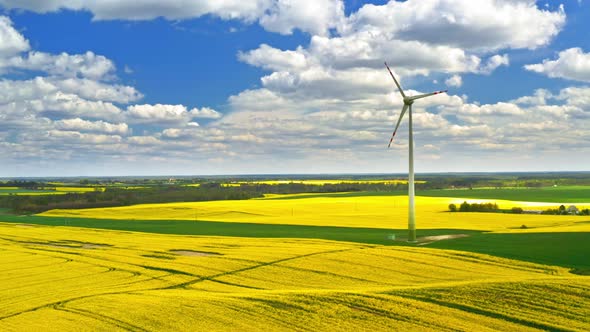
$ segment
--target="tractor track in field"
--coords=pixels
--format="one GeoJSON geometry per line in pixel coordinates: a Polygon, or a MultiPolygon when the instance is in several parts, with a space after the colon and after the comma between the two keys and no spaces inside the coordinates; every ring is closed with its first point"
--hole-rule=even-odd
{"type": "MultiPolygon", "coordinates": [[[[486,258],[482,255],[477,256],[469,252],[456,251],[451,255],[446,253],[430,251],[427,255],[445,258],[450,258],[471,263],[486,264],[492,266],[494,266],[523,271],[543,271],[547,274],[555,274],[554,270],[550,267],[541,267],[541,265],[532,263],[530,266],[518,266],[511,264],[510,259],[504,259],[501,261],[490,258],[486,258]]],[[[397,247],[396,250],[410,253],[414,253],[416,252],[403,247],[397,247]]],[[[485,256],[496,257],[491,255],[485,255],[485,256]]]]}
{"type": "MultiPolygon", "coordinates": [[[[289,257],[269,262],[261,263],[256,265],[204,277],[200,277],[196,279],[178,284],[165,287],[156,287],[143,289],[109,292],[86,295],[49,303],[0,317],[0,321],[23,314],[36,311],[47,308],[52,308],[57,309],[56,306],[63,308],[68,303],[79,300],[108,295],[115,295],[132,294],[140,292],[172,289],[183,288],[196,283],[209,280],[215,282],[226,283],[214,279],[222,276],[234,274],[276,264],[282,262],[323,254],[341,252],[353,250],[358,248],[348,248],[346,249],[341,249],[317,252],[289,257]]],[[[252,288],[247,286],[237,285],[241,287],[252,288]]],[[[112,321],[119,321],[113,318],[112,321]]]]}
{"type": "Polygon", "coordinates": [[[483,309],[468,305],[443,301],[418,295],[413,295],[401,293],[396,293],[391,295],[393,295],[408,299],[432,304],[462,311],[473,313],[479,315],[506,321],[517,324],[546,331],[561,331],[568,332],[573,330],[561,328],[529,320],[523,318],[515,317],[498,312],[483,309]]]}
{"type": "Polygon", "coordinates": [[[256,290],[266,290],[266,289],[258,287],[251,286],[247,286],[234,283],[223,281],[212,279],[214,280],[209,280],[209,281],[221,284],[226,285],[237,287],[246,288],[256,290]]]}
{"type": "Polygon", "coordinates": [[[283,262],[302,258],[314,256],[322,254],[342,252],[356,249],[358,248],[348,248],[346,249],[341,249],[325,251],[311,253],[284,258],[268,262],[261,263],[256,265],[229,271],[224,272],[209,276],[204,276],[199,278],[175,285],[163,288],[161,289],[169,289],[186,288],[186,287],[196,283],[209,280],[213,280],[220,277],[231,275],[263,267],[274,265],[283,262]]]}
{"type": "MultiPolygon", "coordinates": [[[[344,300],[337,298],[324,298],[324,302],[325,301],[341,305],[349,308],[353,310],[368,313],[374,315],[412,324],[417,326],[432,327],[421,321],[416,319],[416,317],[410,316],[403,314],[391,312],[377,307],[366,304],[358,303],[350,303],[349,300],[344,300]]],[[[359,297],[362,298],[384,300],[388,299],[376,294],[369,295],[367,294],[354,294],[359,297]]]]}
{"type": "Polygon", "coordinates": [[[79,315],[85,317],[94,319],[104,323],[108,323],[122,329],[133,331],[149,331],[139,326],[131,324],[127,322],[108,316],[96,313],[81,309],[73,308],[66,308],[62,303],[52,306],[56,310],[67,312],[73,314],[79,315]]]}

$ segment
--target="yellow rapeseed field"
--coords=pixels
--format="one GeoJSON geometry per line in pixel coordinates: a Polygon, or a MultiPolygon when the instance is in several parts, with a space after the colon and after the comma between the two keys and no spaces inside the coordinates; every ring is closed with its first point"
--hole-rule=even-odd
{"type": "Polygon", "coordinates": [[[63,186],[59,187],[55,187],[39,187],[36,189],[28,189],[17,187],[0,187],[0,195],[24,195],[28,196],[47,195],[63,194],[72,193],[82,193],[98,191],[104,192],[106,188],[102,187],[67,187],[63,186]],[[21,191],[12,192],[13,190],[17,190],[21,189],[23,190],[21,191]]]}
{"type": "MultiPolygon", "coordinates": [[[[42,213],[43,216],[83,217],[90,218],[152,220],[202,220],[228,222],[248,222],[257,223],[357,227],[402,229],[407,227],[407,196],[325,197],[320,195],[316,197],[290,195],[283,200],[279,194],[262,199],[248,200],[153,204],[145,204],[121,207],[72,210],[53,210],[42,213]]],[[[417,219],[419,229],[465,229],[504,232],[526,232],[534,228],[535,232],[552,232],[558,227],[561,231],[590,231],[590,224],[578,216],[483,213],[447,213],[449,203],[459,204],[464,201],[472,202],[485,202],[485,200],[431,197],[417,197],[417,219]],[[521,225],[527,225],[528,229],[520,230],[521,225]]],[[[550,207],[549,203],[540,204],[532,202],[517,202],[502,200],[489,200],[506,209],[516,206],[534,209],[545,209],[550,207]]]]}
{"type": "Polygon", "coordinates": [[[488,331],[587,330],[590,325],[590,278],[570,274],[567,269],[464,252],[414,247],[392,247],[320,240],[239,238],[169,235],[115,231],[0,223],[0,330],[73,330],[202,331],[361,330],[488,331]]]}
{"type": "Polygon", "coordinates": [[[55,187],[55,190],[59,192],[76,192],[80,193],[87,192],[101,191],[105,191],[105,187],[67,187],[63,186],[65,187],[55,187]]]}

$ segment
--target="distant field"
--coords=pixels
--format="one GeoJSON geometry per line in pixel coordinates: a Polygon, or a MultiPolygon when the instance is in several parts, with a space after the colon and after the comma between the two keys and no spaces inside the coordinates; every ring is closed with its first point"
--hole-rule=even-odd
{"type": "MultiPolygon", "coordinates": [[[[366,180],[344,179],[331,179],[327,180],[325,179],[309,179],[305,180],[289,179],[284,180],[273,180],[251,181],[242,181],[227,183],[229,185],[234,184],[238,185],[245,184],[264,184],[269,185],[288,184],[292,183],[296,184],[313,185],[322,185],[345,184],[406,184],[409,182],[407,180],[399,179],[384,179],[366,180]]],[[[419,180],[415,183],[426,183],[426,181],[419,181],[419,180]]]]}
{"type": "Polygon", "coordinates": [[[25,189],[15,188],[13,189],[10,187],[0,187],[0,195],[44,195],[65,194],[68,192],[58,192],[54,190],[35,190],[25,189]],[[11,188],[12,189],[5,189],[7,188],[11,188]]]}
{"type": "Polygon", "coordinates": [[[500,199],[516,201],[550,202],[561,203],[579,203],[581,202],[590,203],[590,186],[566,186],[562,187],[555,187],[499,189],[467,189],[445,190],[430,190],[418,194],[428,196],[446,197],[444,196],[458,197],[488,199],[500,199]]]}
{"type": "Polygon", "coordinates": [[[39,189],[31,189],[15,187],[0,187],[0,195],[56,195],[71,193],[81,193],[99,191],[105,191],[105,187],[65,187],[42,187],[39,189]]]}
{"type": "Polygon", "coordinates": [[[70,192],[90,192],[101,191],[101,192],[105,191],[105,187],[55,187],[56,192],[57,191],[70,192]]]}
{"type": "Polygon", "coordinates": [[[0,275],[0,330],[44,329],[48,326],[59,330],[83,328],[93,330],[183,330],[191,329],[256,331],[263,330],[370,330],[497,331],[546,330],[586,330],[590,324],[590,278],[569,274],[567,269],[477,254],[428,248],[396,247],[316,240],[183,236],[0,223],[0,266],[11,272],[0,275]]]}
{"type": "MultiPolygon", "coordinates": [[[[538,202],[561,203],[590,203],[590,186],[565,186],[561,187],[520,188],[509,188],[463,189],[439,189],[417,190],[416,194],[421,196],[436,197],[448,197],[478,199],[485,199],[538,202]]],[[[320,194],[326,197],[351,197],[374,196],[392,196],[407,194],[407,190],[398,190],[400,191],[374,192],[327,193],[320,194]]],[[[302,196],[309,195],[309,197],[316,196],[319,194],[302,194],[302,196]]],[[[286,196],[279,199],[289,199],[293,197],[286,196]]]]}
{"type": "MultiPolygon", "coordinates": [[[[38,216],[53,217],[84,218],[134,220],[199,220],[248,223],[351,227],[359,227],[404,229],[407,223],[407,196],[337,196],[327,197],[321,193],[317,195],[294,195],[272,196],[263,199],[154,204],[143,204],[119,207],[69,210],[51,210],[42,213],[38,216]],[[282,197],[291,199],[276,199],[282,197]]],[[[465,199],[444,197],[417,197],[417,213],[421,229],[465,229],[481,231],[510,231],[524,225],[537,231],[558,226],[575,231],[580,227],[590,230],[590,226],[579,223],[586,219],[579,216],[534,215],[526,214],[521,215],[490,213],[448,213],[448,204],[453,203],[460,204],[465,199]]],[[[526,207],[531,205],[536,209],[543,209],[556,206],[542,206],[529,202],[517,202],[502,200],[493,200],[502,208],[510,209],[514,206],[526,207]]],[[[579,204],[580,208],[587,206],[579,204]]]]}

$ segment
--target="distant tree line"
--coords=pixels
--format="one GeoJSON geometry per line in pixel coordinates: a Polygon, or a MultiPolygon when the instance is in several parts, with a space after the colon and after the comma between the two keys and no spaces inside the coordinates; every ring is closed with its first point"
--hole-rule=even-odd
{"type": "Polygon", "coordinates": [[[548,209],[544,211],[540,212],[543,214],[552,215],[567,215],[571,214],[586,215],[590,215],[590,209],[583,209],[578,211],[576,208],[574,211],[569,211],[564,205],[560,205],[559,208],[555,209],[548,209]]]}
{"type": "Polygon", "coordinates": [[[10,180],[12,181],[0,182],[0,187],[17,187],[27,189],[36,189],[40,187],[43,187],[45,184],[41,182],[22,180],[10,180]]]}
{"type": "MultiPolygon", "coordinates": [[[[513,207],[510,209],[500,209],[496,203],[476,203],[470,204],[465,201],[458,206],[455,204],[449,204],[448,208],[450,212],[494,212],[509,213],[518,214],[527,213],[520,207],[513,207]]],[[[569,215],[573,214],[580,215],[590,215],[590,209],[584,209],[580,210],[570,211],[562,204],[559,208],[555,209],[548,209],[544,211],[540,211],[541,214],[556,215],[569,215]]],[[[533,213],[529,211],[528,213],[533,213]]]]}
{"type": "MultiPolygon", "coordinates": [[[[61,182],[63,186],[88,185],[106,187],[105,192],[97,191],[82,193],[71,193],[60,195],[5,195],[0,196],[0,208],[8,208],[17,213],[35,213],[57,208],[62,209],[116,206],[146,203],[153,203],[247,199],[269,194],[360,192],[385,192],[402,195],[407,193],[408,184],[396,183],[362,182],[387,178],[387,176],[359,175],[350,177],[349,180],[361,182],[348,182],[334,184],[314,185],[299,183],[264,184],[252,182],[233,187],[226,187],[222,184],[234,181],[258,181],[268,179],[279,179],[271,177],[222,177],[182,178],[174,179],[162,177],[156,178],[130,178],[52,179],[18,180],[0,181],[0,187],[17,187],[25,189],[39,189],[50,190],[52,186],[48,182],[61,182]],[[199,188],[185,185],[199,183],[199,188]],[[143,188],[126,190],[126,186],[143,188]]],[[[535,173],[527,174],[515,173],[489,174],[427,174],[421,175],[416,179],[424,182],[416,183],[416,190],[460,188],[529,186],[534,187],[561,185],[590,185],[590,173],[535,173]]],[[[520,208],[515,208],[506,211],[498,209],[497,205],[491,203],[471,204],[465,202],[459,206],[449,207],[449,211],[468,212],[494,212],[527,213],[520,208]]],[[[564,212],[557,209],[545,213],[558,214],[564,212]]],[[[310,179],[320,179],[312,177],[304,177],[310,179]]],[[[580,214],[588,213],[585,209],[580,214]]]]}
{"type": "Polygon", "coordinates": [[[452,212],[498,212],[507,213],[522,214],[524,211],[521,207],[514,207],[508,210],[504,210],[500,209],[496,203],[474,203],[470,204],[465,201],[458,206],[454,204],[449,204],[449,211],[452,212]]]}
{"type": "Polygon", "coordinates": [[[104,192],[70,193],[59,195],[12,195],[0,196],[0,208],[7,208],[16,213],[37,213],[52,209],[69,209],[119,206],[146,203],[155,203],[201,201],[222,200],[239,200],[263,196],[262,194],[251,190],[238,190],[216,186],[210,187],[206,186],[197,188],[177,186],[156,186],[148,188],[129,190],[114,188],[107,188],[104,192]]]}
{"type": "Polygon", "coordinates": [[[514,187],[531,188],[561,186],[590,186],[590,172],[557,172],[555,173],[484,173],[480,174],[474,173],[428,174],[420,174],[419,179],[427,181],[429,189],[466,188],[488,187],[497,188],[514,187]]]}
{"type": "MultiPolygon", "coordinates": [[[[146,187],[134,189],[126,189],[122,186],[106,186],[104,191],[96,191],[81,193],[70,193],[59,195],[0,195],[0,208],[7,208],[16,213],[37,213],[52,209],[69,209],[119,206],[148,203],[185,202],[198,201],[230,200],[240,200],[261,197],[265,194],[322,193],[370,191],[377,192],[383,191],[404,193],[407,189],[407,184],[363,183],[348,183],[317,185],[311,185],[298,183],[276,184],[243,184],[239,186],[223,186],[223,183],[213,182],[202,183],[197,187],[178,184],[169,184],[165,181],[155,182],[151,181],[146,187]]],[[[47,184],[40,182],[26,182],[27,188],[42,188],[47,189],[47,184]]],[[[10,182],[10,186],[18,186],[23,188],[24,183],[20,182],[18,184],[10,182]]],[[[135,185],[142,185],[141,181],[135,185]]]]}
{"type": "Polygon", "coordinates": [[[495,203],[474,203],[470,204],[465,201],[457,207],[455,204],[449,204],[449,212],[495,212],[499,211],[498,205],[495,203]]]}

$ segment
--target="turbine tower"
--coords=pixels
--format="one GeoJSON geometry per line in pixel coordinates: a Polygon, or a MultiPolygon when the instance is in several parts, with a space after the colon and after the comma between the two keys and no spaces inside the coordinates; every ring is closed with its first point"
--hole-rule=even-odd
{"type": "Polygon", "coordinates": [[[415,100],[446,92],[446,90],[412,96],[406,96],[403,91],[399,83],[394,76],[386,62],[385,64],[399,91],[403,98],[404,104],[401,113],[389,142],[388,148],[390,147],[404,114],[409,110],[409,166],[408,189],[409,202],[408,209],[408,242],[416,242],[415,204],[414,175],[414,161],[413,152],[414,146],[413,137],[412,114],[412,105],[415,100]]]}

